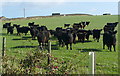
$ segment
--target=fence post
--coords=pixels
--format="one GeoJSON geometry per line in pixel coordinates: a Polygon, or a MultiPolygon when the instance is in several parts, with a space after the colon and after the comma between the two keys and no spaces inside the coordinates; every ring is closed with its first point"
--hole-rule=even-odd
{"type": "MultiPolygon", "coordinates": [[[[48,42],[48,53],[50,56],[51,52],[51,42],[48,42]]],[[[51,60],[49,56],[48,57],[48,66],[50,64],[50,60],[51,60]]]]}
{"type": "Polygon", "coordinates": [[[6,39],[7,38],[3,37],[2,48],[2,56],[5,56],[5,52],[6,44],[6,39]]]}
{"type": "Polygon", "coordinates": [[[93,52],[89,52],[89,74],[92,74],[94,76],[95,72],[95,61],[96,63],[95,58],[95,53],[93,52]]]}

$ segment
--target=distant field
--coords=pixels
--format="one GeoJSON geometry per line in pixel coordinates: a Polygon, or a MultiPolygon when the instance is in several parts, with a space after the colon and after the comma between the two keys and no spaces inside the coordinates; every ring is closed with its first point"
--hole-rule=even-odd
{"type": "MultiPolygon", "coordinates": [[[[118,74],[118,52],[113,52],[109,52],[109,50],[107,50],[107,46],[105,50],[102,49],[102,36],[101,34],[100,42],[97,42],[93,40],[92,36],[90,36],[90,40],[89,42],[81,43],[80,42],[75,44],[73,44],[73,50],[66,50],[66,47],[64,47],[52,46],[52,54],[56,57],[60,58],[63,57],[67,60],[71,59],[71,57],[75,54],[79,54],[79,56],[73,62],[73,63],[77,61],[83,57],[86,56],[84,57],[86,58],[82,60],[81,63],[78,64],[79,66],[75,72],[76,74],[86,74],[86,70],[88,70],[88,68],[81,69],[80,65],[81,66],[88,66],[88,57],[88,52],[93,51],[97,52],[96,53],[96,62],[97,64],[96,69],[96,73],[99,74],[118,74]],[[82,73],[81,72],[82,70],[82,73]]],[[[64,27],[62,26],[66,23],[70,23],[71,25],[76,22],[86,21],[90,21],[90,24],[84,29],[89,29],[91,30],[96,28],[98,29],[102,29],[104,25],[108,22],[117,22],[118,20],[118,16],[116,15],[110,15],[108,16],[69,16],[53,17],[47,18],[31,19],[27,20],[27,19],[20,20],[2,21],[2,25],[3,24],[7,22],[12,22],[12,24],[20,24],[22,26],[27,26],[28,21],[29,22],[33,22],[34,20],[35,24],[37,24],[44,25],[48,27],[48,29],[55,29],[57,27],[64,27]]],[[[0,34],[1,35],[5,37],[6,37],[7,44],[6,45],[6,50],[7,48],[6,54],[10,56],[15,56],[19,58],[20,59],[24,58],[27,52],[34,51],[38,45],[38,44],[37,40],[31,40],[30,35],[29,33],[27,36],[22,35],[17,37],[16,32],[15,30],[13,35],[7,35],[5,29],[2,29],[2,34],[0,34]]],[[[52,37],[51,39],[52,45],[58,45],[58,43],[56,39],[52,37]]],[[[118,51],[118,43],[116,47],[117,51],[118,51]]],[[[103,31],[102,32],[103,34],[103,31]]],[[[117,34],[118,36],[118,33],[117,34]]]]}

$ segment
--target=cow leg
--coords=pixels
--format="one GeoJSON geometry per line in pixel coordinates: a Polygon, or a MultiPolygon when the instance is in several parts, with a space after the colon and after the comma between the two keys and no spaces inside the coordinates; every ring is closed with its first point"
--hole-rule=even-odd
{"type": "Polygon", "coordinates": [[[70,43],[70,50],[72,50],[72,43],[70,43]]]}
{"type": "Polygon", "coordinates": [[[86,35],[87,42],[89,39],[89,35],[86,35]]]}
{"type": "Polygon", "coordinates": [[[73,35],[73,43],[75,44],[76,43],[75,38],[76,40],[76,35],[74,33],[73,35]]]}
{"type": "Polygon", "coordinates": [[[113,51],[111,50],[112,46],[112,45],[109,46],[110,51],[113,51]]]}
{"type": "Polygon", "coordinates": [[[116,52],[115,45],[113,45],[114,51],[115,52],[116,52]]]}
{"type": "Polygon", "coordinates": [[[97,42],[99,42],[99,39],[97,39],[97,42]]]}

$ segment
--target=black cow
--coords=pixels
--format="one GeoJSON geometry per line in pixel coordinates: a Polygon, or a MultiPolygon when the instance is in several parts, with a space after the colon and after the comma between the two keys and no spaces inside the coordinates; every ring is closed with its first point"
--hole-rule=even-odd
{"type": "Polygon", "coordinates": [[[71,25],[69,24],[64,24],[64,27],[69,27],[71,25]]]}
{"type": "Polygon", "coordinates": [[[31,22],[31,24],[29,21],[28,26],[33,26],[35,22],[31,22]]]}
{"type": "Polygon", "coordinates": [[[29,27],[24,27],[26,26],[20,27],[18,25],[17,30],[17,35],[20,35],[20,33],[25,33],[26,36],[27,34],[30,29],[29,27]]]}
{"type": "Polygon", "coordinates": [[[11,22],[3,24],[3,28],[7,28],[7,27],[11,26],[11,22]]]}
{"type": "Polygon", "coordinates": [[[64,46],[62,38],[62,31],[63,31],[62,27],[58,27],[55,29],[54,36],[58,39],[59,45],[60,46],[64,47],[62,46],[64,46]]]}
{"type": "Polygon", "coordinates": [[[108,31],[104,33],[103,36],[103,49],[105,49],[105,44],[107,46],[110,51],[113,51],[111,49],[113,45],[114,51],[116,51],[115,47],[116,45],[116,36],[115,36],[117,32],[118,31],[108,31]]]}
{"type": "Polygon", "coordinates": [[[84,42],[86,37],[87,31],[88,30],[86,30],[81,29],[77,31],[78,41],[84,42]]]}
{"type": "Polygon", "coordinates": [[[62,29],[61,27],[57,27],[56,30],[55,32],[54,30],[54,36],[58,39],[59,43],[59,47],[60,46],[64,47],[62,46],[66,45],[67,51],[69,47],[68,46],[70,43],[70,50],[72,50],[73,36],[73,32],[72,28],[62,29]]]}
{"type": "Polygon", "coordinates": [[[93,30],[87,30],[86,33],[86,39],[89,40],[89,36],[93,34],[92,31],[93,30]]]}
{"type": "Polygon", "coordinates": [[[89,25],[91,23],[88,21],[87,20],[86,25],[89,25]]]}
{"type": "Polygon", "coordinates": [[[46,44],[46,42],[47,44],[50,38],[50,32],[49,31],[44,29],[44,31],[41,27],[41,31],[39,28],[39,31],[37,35],[37,39],[40,47],[42,48],[40,49],[44,49],[44,47],[46,44]]]}
{"type": "Polygon", "coordinates": [[[73,26],[74,29],[77,30],[80,28],[81,28],[81,23],[74,23],[73,26]]]}
{"type": "Polygon", "coordinates": [[[72,30],[66,30],[66,32],[62,32],[62,39],[66,46],[67,50],[68,50],[69,46],[68,48],[68,44],[70,44],[70,50],[72,50],[73,37],[72,30]]]}
{"type": "Polygon", "coordinates": [[[93,32],[93,38],[95,41],[96,39],[98,43],[99,42],[100,36],[100,32],[103,30],[101,29],[94,29],[93,32]]]}
{"type": "Polygon", "coordinates": [[[117,26],[118,22],[113,22],[115,23],[107,23],[107,25],[105,25],[103,29],[104,29],[104,32],[110,31],[114,31],[115,27],[117,26]]]}
{"type": "Polygon", "coordinates": [[[13,24],[13,27],[17,27],[16,28],[21,26],[17,24],[13,24]]]}
{"type": "Polygon", "coordinates": [[[7,26],[7,34],[10,34],[8,33],[13,34],[14,28],[13,26],[9,26],[8,28],[7,26]]]}
{"type": "Polygon", "coordinates": [[[80,27],[83,29],[87,26],[88,26],[90,22],[89,21],[87,22],[81,22],[82,26],[80,27]]]}
{"type": "Polygon", "coordinates": [[[37,28],[39,27],[37,27],[31,26],[30,29],[30,33],[32,37],[33,41],[35,38],[35,36],[36,38],[39,31],[37,28]]]}

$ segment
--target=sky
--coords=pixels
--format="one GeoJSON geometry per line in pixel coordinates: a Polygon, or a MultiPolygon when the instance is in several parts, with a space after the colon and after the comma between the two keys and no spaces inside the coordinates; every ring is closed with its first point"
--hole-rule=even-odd
{"type": "Polygon", "coordinates": [[[98,15],[102,15],[104,13],[111,13],[113,15],[117,15],[118,13],[118,2],[116,1],[114,2],[105,0],[107,1],[105,2],[97,2],[91,1],[93,2],[88,2],[85,0],[84,2],[80,1],[66,1],[62,0],[56,1],[38,1],[36,0],[36,2],[30,1],[26,2],[22,0],[20,1],[16,0],[10,1],[7,1],[7,0],[0,3],[2,12],[0,12],[0,16],[4,16],[8,18],[11,18],[24,17],[24,7],[25,9],[25,15],[26,17],[35,16],[44,16],[51,15],[53,13],[69,14],[76,14],[74,13],[83,14],[87,14],[98,15]]]}

